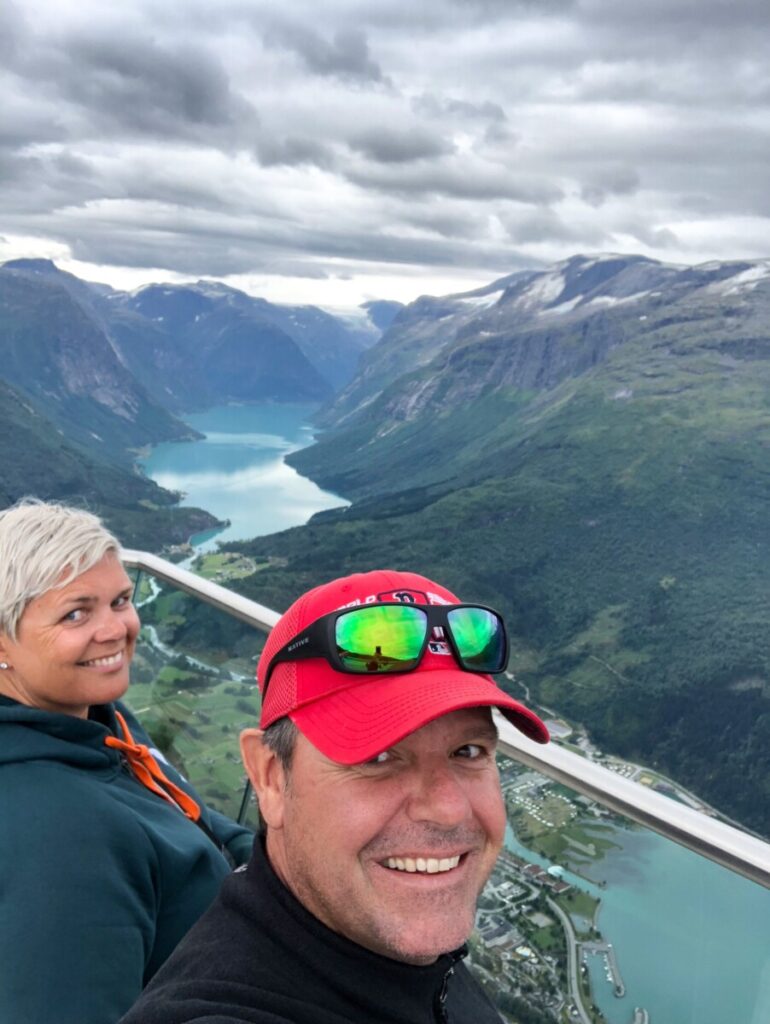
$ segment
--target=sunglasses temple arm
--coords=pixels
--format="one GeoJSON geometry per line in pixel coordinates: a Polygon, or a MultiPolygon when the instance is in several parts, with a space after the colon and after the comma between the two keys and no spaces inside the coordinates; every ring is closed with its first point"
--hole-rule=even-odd
{"type": "Polygon", "coordinates": [[[274,668],[280,663],[293,662],[323,656],[323,651],[318,642],[314,627],[318,624],[314,623],[299,637],[293,639],[273,656],[269,666],[262,697],[263,702],[265,697],[274,668]],[[303,641],[303,637],[308,638],[303,641]],[[299,642],[301,646],[296,646],[299,642]]]}

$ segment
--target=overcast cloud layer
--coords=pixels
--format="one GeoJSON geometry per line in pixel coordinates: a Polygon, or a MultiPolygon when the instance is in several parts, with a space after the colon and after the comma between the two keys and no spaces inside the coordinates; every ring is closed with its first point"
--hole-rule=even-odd
{"type": "Polygon", "coordinates": [[[352,304],[370,297],[410,299],[425,291],[451,292],[579,252],[637,252],[676,262],[770,256],[770,61],[770,4],[765,0],[290,0],[281,3],[256,0],[129,0],[114,7],[95,0],[2,0],[0,7],[0,258],[46,254],[78,273],[128,287],[152,279],[217,276],[275,300],[352,304]]]}

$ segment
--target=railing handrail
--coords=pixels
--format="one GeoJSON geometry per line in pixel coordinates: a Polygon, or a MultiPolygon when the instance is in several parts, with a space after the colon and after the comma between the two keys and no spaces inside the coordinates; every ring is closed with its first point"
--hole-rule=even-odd
{"type": "Polygon", "coordinates": [[[261,630],[268,631],[275,625],[280,617],[278,613],[221,585],[200,576],[159,556],[139,550],[123,549],[121,553],[122,563],[128,567],[150,572],[155,577],[207,602],[216,607],[261,630]]]}
{"type": "MultiPolygon", "coordinates": [[[[770,844],[616,773],[555,743],[541,745],[527,739],[500,715],[496,713],[501,750],[527,766],[707,858],[770,889],[770,844]]],[[[278,613],[158,556],[139,550],[124,550],[121,555],[125,565],[144,571],[262,630],[269,631],[281,617],[278,613]]]]}
{"type": "Polygon", "coordinates": [[[495,716],[500,736],[500,750],[529,767],[685,847],[770,889],[770,843],[668,797],[552,742],[544,746],[526,738],[496,711],[495,716]]]}

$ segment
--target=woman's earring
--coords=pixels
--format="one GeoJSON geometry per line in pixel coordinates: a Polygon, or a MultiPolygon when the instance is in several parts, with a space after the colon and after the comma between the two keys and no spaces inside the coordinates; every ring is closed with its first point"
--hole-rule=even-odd
{"type": "Polygon", "coordinates": [[[9,664],[5,662],[0,662],[0,670],[4,670],[9,668],[9,664]]]}

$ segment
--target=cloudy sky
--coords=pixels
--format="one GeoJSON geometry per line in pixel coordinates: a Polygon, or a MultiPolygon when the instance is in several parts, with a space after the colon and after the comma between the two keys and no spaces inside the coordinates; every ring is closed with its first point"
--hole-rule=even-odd
{"type": "Polygon", "coordinates": [[[0,0],[0,260],[22,255],[48,256],[79,275],[129,288],[151,281],[215,277],[275,300],[349,306],[374,297],[410,300],[422,293],[445,293],[479,285],[520,268],[543,265],[578,252],[635,252],[679,263],[770,255],[770,4],[765,0],[280,0],[151,0],[0,0]]]}

